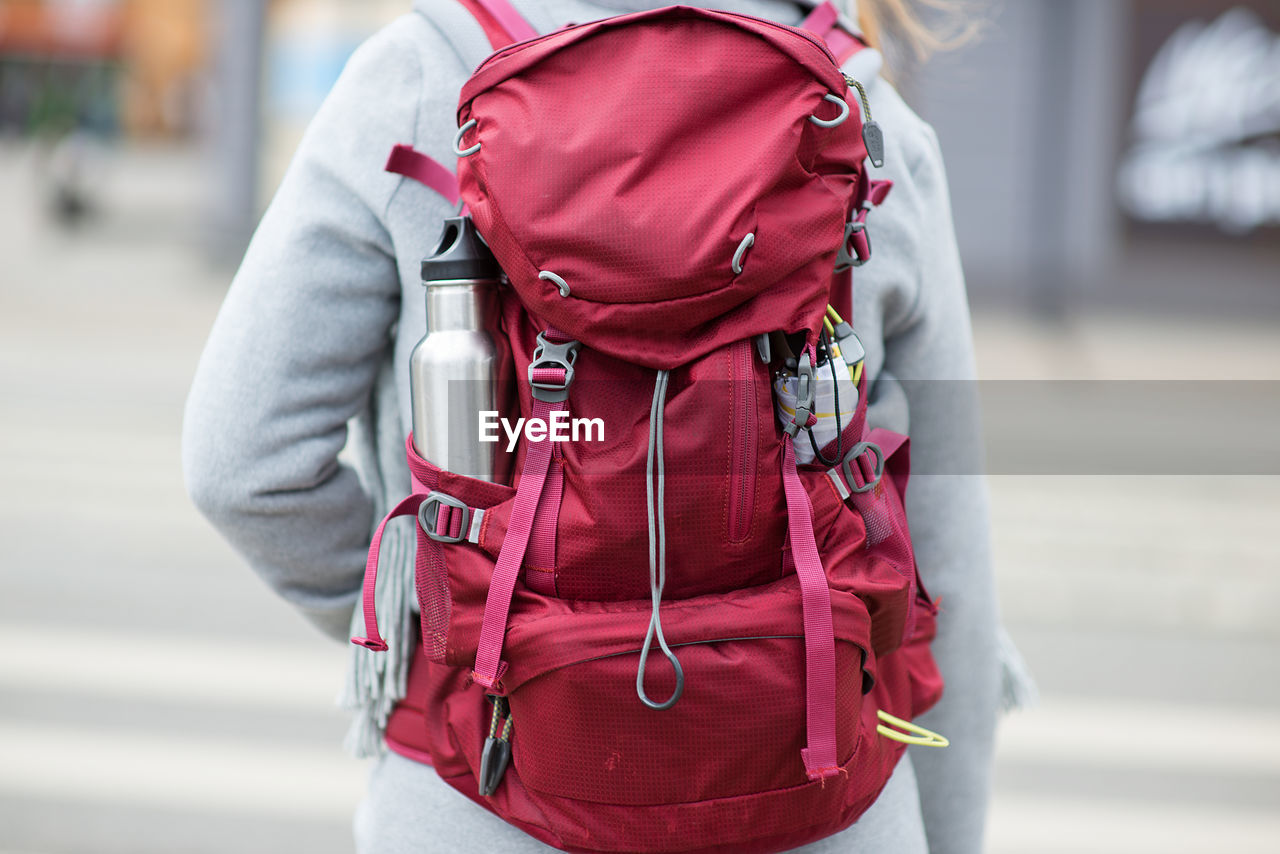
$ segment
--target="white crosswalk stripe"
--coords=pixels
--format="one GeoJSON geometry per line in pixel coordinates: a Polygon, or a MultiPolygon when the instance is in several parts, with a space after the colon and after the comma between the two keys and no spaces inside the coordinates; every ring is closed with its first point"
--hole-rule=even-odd
{"type": "Polygon", "coordinates": [[[332,707],[343,680],[347,651],[335,644],[317,644],[312,648],[234,640],[206,640],[150,634],[56,630],[10,624],[0,628],[0,692],[34,687],[44,692],[66,692],[142,700],[150,699],[253,708],[268,707],[306,712],[332,707]],[[32,645],[32,638],[40,638],[38,649],[32,645]]]}
{"type": "Polygon", "coordinates": [[[366,765],[345,756],[338,745],[325,749],[253,745],[232,740],[125,733],[87,727],[45,726],[29,722],[18,725],[0,721],[0,792],[64,800],[168,808],[195,808],[204,811],[327,819],[351,814],[361,795],[366,765]]]}

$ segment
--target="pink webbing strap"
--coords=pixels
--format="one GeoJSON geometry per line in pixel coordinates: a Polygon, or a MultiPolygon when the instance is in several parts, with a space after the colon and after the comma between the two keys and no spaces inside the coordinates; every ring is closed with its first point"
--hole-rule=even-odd
{"type": "Polygon", "coordinates": [[[555,445],[543,494],[537,506],[527,553],[526,583],[535,591],[544,595],[554,595],[555,587],[556,536],[563,492],[564,476],[560,446],[555,445]]]}
{"type": "Polygon", "coordinates": [[[809,780],[823,779],[839,773],[836,739],[836,682],[835,643],[829,586],[816,545],[809,499],[797,472],[793,443],[790,436],[783,436],[783,477],[788,516],[788,527],[792,555],[801,587],[806,663],[806,698],[807,746],[801,753],[809,780]]]}
{"type": "MultiPolygon", "coordinates": [[[[501,654],[512,597],[529,541],[534,519],[550,466],[553,443],[548,435],[540,441],[530,441],[511,511],[508,527],[492,576],[487,596],[473,677],[476,682],[492,690],[506,669],[501,654]]],[[[568,401],[551,403],[534,398],[531,417],[549,423],[553,412],[566,410],[568,401]]],[[[560,368],[540,368],[532,371],[532,380],[542,383],[565,383],[566,371],[560,368]]]]}
{"type": "Polygon", "coordinates": [[[480,25],[495,50],[512,43],[536,37],[539,33],[505,0],[458,0],[468,10],[480,25]]]}
{"type": "Polygon", "coordinates": [[[366,636],[362,637],[354,637],[350,640],[355,644],[376,651],[386,651],[389,647],[380,634],[377,623],[375,600],[379,551],[386,523],[397,517],[408,515],[416,516],[421,505],[425,501],[427,496],[423,494],[414,494],[401,501],[382,521],[374,534],[368,555],[363,585],[363,607],[366,636]]]}
{"type": "Polygon", "coordinates": [[[866,47],[856,34],[847,32],[841,25],[839,12],[831,2],[827,0],[816,8],[805,20],[801,22],[800,27],[822,38],[841,66],[851,57],[866,47]]]}
{"type": "Polygon", "coordinates": [[[460,197],[458,182],[454,174],[438,162],[408,145],[397,144],[393,148],[384,167],[385,171],[407,177],[417,181],[442,195],[452,204],[456,205],[460,197]]]}

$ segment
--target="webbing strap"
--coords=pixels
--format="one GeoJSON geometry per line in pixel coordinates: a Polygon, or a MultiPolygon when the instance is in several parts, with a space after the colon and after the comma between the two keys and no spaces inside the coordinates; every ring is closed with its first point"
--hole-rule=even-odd
{"type": "MultiPolygon", "coordinates": [[[[512,597],[529,541],[534,519],[550,466],[553,444],[549,434],[539,441],[530,441],[513,504],[506,534],[492,576],[486,601],[475,667],[472,675],[476,683],[492,690],[507,667],[500,659],[512,597]]],[[[531,417],[550,423],[552,413],[567,409],[567,401],[552,403],[534,398],[531,417]]],[[[543,368],[532,371],[534,381],[550,383],[564,383],[567,371],[560,368],[543,368]]]]}
{"type": "Polygon", "coordinates": [[[844,65],[847,60],[866,47],[855,27],[843,17],[832,2],[828,1],[821,4],[801,22],[800,27],[822,38],[840,65],[844,65]]]}
{"type": "Polygon", "coordinates": [[[563,492],[564,476],[561,451],[558,444],[553,451],[546,483],[535,513],[527,554],[526,583],[537,592],[546,595],[554,595],[555,590],[556,538],[563,492]]]}
{"type": "Polygon", "coordinates": [[[519,12],[514,9],[507,0],[459,0],[459,3],[467,9],[481,26],[494,49],[499,49],[513,43],[536,37],[538,33],[519,12]]]}
{"type": "Polygon", "coordinates": [[[836,692],[835,642],[829,587],[816,544],[808,495],[798,475],[793,443],[790,436],[783,436],[783,478],[788,516],[788,526],[792,557],[801,587],[806,663],[806,701],[807,747],[801,751],[808,778],[814,780],[839,774],[835,728],[836,692]]]}
{"type": "Polygon", "coordinates": [[[384,167],[385,171],[404,176],[417,181],[442,195],[452,204],[456,205],[460,197],[458,181],[454,173],[435,160],[408,145],[397,144],[393,148],[384,167]]]}
{"type": "Polygon", "coordinates": [[[366,636],[362,637],[354,637],[350,640],[355,644],[376,651],[386,651],[389,647],[380,634],[377,622],[375,602],[378,562],[381,541],[386,524],[394,518],[407,515],[417,515],[420,507],[427,497],[423,494],[414,494],[401,501],[380,523],[373,537],[368,554],[363,586],[363,607],[366,636]]]}
{"type": "Polygon", "coordinates": [[[461,508],[442,503],[437,505],[435,531],[439,536],[434,538],[444,542],[467,542],[479,545],[480,533],[483,523],[485,511],[481,509],[470,507],[461,508]]]}

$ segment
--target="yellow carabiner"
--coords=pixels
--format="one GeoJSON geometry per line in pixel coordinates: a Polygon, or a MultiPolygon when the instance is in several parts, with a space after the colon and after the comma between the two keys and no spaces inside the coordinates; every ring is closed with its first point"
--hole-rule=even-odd
{"type": "Polygon", "coordinates": [[[938,734],[914,724],[891,715],[883,710],[877,710],[877,716],[883,723],[876,726],[877,733],[888,738],[905,744],[944,748],[949,746],[949,740],[938,734]],[[883,724],[889,724],[905,732],[899,732],[883,724]],[[909,735],[904,733],[913,733],[909,735]]]}

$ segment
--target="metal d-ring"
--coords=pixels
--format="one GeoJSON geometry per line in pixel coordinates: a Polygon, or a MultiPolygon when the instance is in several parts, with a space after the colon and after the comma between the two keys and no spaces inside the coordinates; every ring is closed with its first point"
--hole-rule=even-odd
{"type": "Polygon", "coordinates": [[[538,276],[539,279],[552,282],[557,286],[561,297],[566,299],[570,294],[570,287],[564,279],[555,273],[548,271],[541,271],[538,276]]]}
{"type": "Polygon", "coordinates": [[[732,264],[732,270],[735,275],[739,275],[743,272],[742,261],[745,254],[754,244],[755,240],[755,233],[748,233],[740,243],[733,257],[732,264]]]}
{"type": "Polygon", "coordinates": [[[832,94],[823,95],[823,100],[838,104],[841,109],[841,114],[836,118],[832,120],[824,120],[812,115],[808,117],[811,122],[821,127],[828,128],[834,128],[844,123],[848,118],[850,114],[850,109],[848,103],[839,97],[832,94]]]}
{"type": "Polygon", "coordinates": [[[464,123],[458,130],[453,140],[452,149],[456,156],[461,157],[469,156],[479,151],[482,145],[478,142],[464,150],[460,148],[462,136],[471,128],[477,124],[477,120],[473,118],[464,123]]]}

